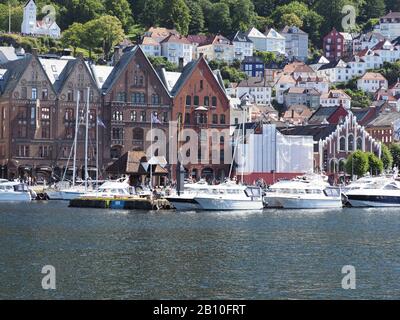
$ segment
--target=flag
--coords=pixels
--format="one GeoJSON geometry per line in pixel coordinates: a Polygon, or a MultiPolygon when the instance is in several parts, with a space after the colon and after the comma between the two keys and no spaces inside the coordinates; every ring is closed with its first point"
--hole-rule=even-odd
{"type": "Polygon", "coordinates": [[[156,113],[152,113],[151,118],[151,123],[161,124],[161,122],[158,118],[156,113]]]}
{"type": "Polygon", "coordinates": [[[102,120],[101,121],[100,117],[97,117],[97,125],[102,126],[100,127],[106,128],[106,126],[102,120]]]}

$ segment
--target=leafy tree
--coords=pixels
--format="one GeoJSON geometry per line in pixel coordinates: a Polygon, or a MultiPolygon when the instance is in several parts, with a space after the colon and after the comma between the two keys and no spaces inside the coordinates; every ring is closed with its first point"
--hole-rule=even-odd
{"type": "Polygon", "coordinates": [[[165,23],[167,27],[174,28],[180,33],[187,36],[189,29],[189,25],[191,17],[190,15],[190,11],[184,0],[165,0],[164,5],[164,13],[166,18],[165,23]]]}
{"type": "Polygon", "coordinates": [[[385,9],[385,4],[384,0],[364,0],[364,3],[361,5],[360,20],[365,22],[372,18],[378,18],[384,15],[386,10],[385,9]]]}
{"type": "Polygon", "coordinates": [[[208,27],[208,31],[211,33],[221,33],[226,34],[230,32],[232,23],[232,19],[231,21],[229,6],[225,3],[219,2],[221,3],[216,3],[207,8],[207,11],[205,15],[208,27]]]}
{"type": "Polygon", "coordinates": [[[282,25],[295,26],[300,28],[303,26],[303,22],[297,15],[293,13],[288,13],[290,14],[284,14],[282,17],[281,22],[282,20],[282,25]]]}
{"type": "Polygon", "coordinates": [[[381,159],[378,158],[374,153],[370,152],[367,153],[368,158],[369,170],[372,176],[373,175],[378,175],[382,173],[383,171],[384,165],[381,159]]]}
{"type": "Polygon", "coordinates": [[[398,11],[400,7],[400,0],[385,0],[385,3],[387,11],[391,10],[394,11],[398,11]]]}
{"type": "MultiPolygon", "coordinates": [[[[11,17],[11,31],[14,32],[18,32],[21,30],[21,26],[23,18],[23,6],[16,1],[14,0],[10,1],[11,17]]],[[[9,32],[9,8],[8,3],[4,3],[6,4],[0,4],[0,30],[9,32]]]]}
{"type": "Polygon", "coordinates": [[[369,168],[369,166],[368,155],[364,152],[358,150],[354,152],[347,158],[345,165],[346,172],[349,174],[356,175],[360,177],[364,175],[368,172],[369,168]]]}
{"type": "Polygon", "coordinates": [[[155,69],[161,68],[163,67],[168,71],[174,72],[178,71],[178,65],[175,64],[169,61],[164,57],[158,56],[157,57],[153,56],[148,56],[148,58],[155,69]]]}
{"type": "Polygon", "coordinates": [[[384,63],[382,68],[375,72],[377,72],[382,73],[388,81],[389,85],[390,86],[396,83],[399,77],[400,73],[400,61],[399,61],[392,63],[386,62],[384,63]]]}
{"type": "Polygon", "coordinates": [[[200,33],[204,30],[205,20],[202,7],[201,6],[197,1],[191,0],[186,0],[187,6],[188,6],[190,10],[191,20],[189,26],[189,34],[196,34],[200,33]]]}
{"type": "Polygon", "coordinates": [[[393,166],[400,168],[400,145],[396,143],[394,143],[389,146],[389,149],[393,159],[393,166]]]}
{"type": "Polygon", "coordinates": [[[128,32],[130,25],[133,24],[132,10],[128,1],[126,0],[104,0],[104,6],[107,14],[117,17],[121,22],[125,32],[128,32]]]}
{"type": "Polygon", "coordinates": [[[85,23],[89,21],[97,18],[105,12],[103,1],[95,0],[54,0],[60,7],[60,11],[59,15],[63,18],[62,19],[58,19],[58,23],[61,29],[66,29],[75,22],[85,23]]]}
{"type": "Polygon", "coordinates": [[[383,161],[383,166],[385,170],[389,170],[392,169],[393,165],[393,157],[389,149],[386,145],[382,144],[381,157],[382,163],[383,161]]]}
{"type": "Polygon", "coordinates": [[[146,0],[144,4],[143,9],[139,12],[141,12],[140,16],[140,20],[145,27],[156,26],[160,25],[161,19],[162,14],[164,9],[164,0],[146,0]]]}
{"type": "Polygon", "coordinates": [[[352,107],[355,108],[364,108],[368,107],[372,105],[372,100],[370,94],[367,93],[361,90],[357,90],[345,89],[345,93],[349,95],[351,97],[352,101],[352,107]]]}
{"type": "Polygon", "coordinates": [[[251,0],[229,0],[228,3],[230,4],[229,7],[231,19],[232,20],[231,27],[231,32],[234,32],[238,30],[246,30],[250,27],[254,25],[256,15],[254,10],[254,6],[251,0]]]}
{"type": "Polygon", "coordinates": [[[87,49],[91,52],[94,48],[98,47],[102,47],[104,54],[105,59],[110,58],[110,53],[114,46],[118,43],[124,39],[125,35],[122,26],[121,22],[116,17],[107,15],[87,22],[84,26],[85,34],[84,41],[87,49]]]}
{"type": "Polygon", "coordinates": [[[230,80],[228,81],[233,82],[237,83],[247,78],[247,75],[243,72],[236,69],[228,66],[225,66],[221,68],[221,76],[225,79],[230,80]]]}
{"type": "Polygon", "coordinates": [[[84,38],[84,32],[86,31],[83,24],[79,23],[74,23],[66,30],[62,33],[62,42],[64,46],[68,46],[72,47],[74,51],[74,55],[76,55],[76,51],[78,47],[82,47],[85,45],[81,42],[84,38]]]}

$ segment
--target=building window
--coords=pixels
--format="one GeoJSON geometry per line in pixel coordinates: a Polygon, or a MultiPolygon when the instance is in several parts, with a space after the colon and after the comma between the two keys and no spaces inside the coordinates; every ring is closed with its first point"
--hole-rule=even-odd
{"type": "Polygon", "coordinates": [[[194,101],[193,102],[195,106],[198,106],[199,104],[199,96],[194,96],[194,101]]]}
{"type": "Polygon", "coordinates": [[[30,154],[29,145],[19,145],[18,148],[18,156],[21,157],[29,157],[30,154]]]}
{"type": "Polygon", "coordinates": [[[113,112],[112,116],[112,120],[115,121],[123,121],[123,112],[118,110],[117,110],[113,112]]]}
{"type": "Polygon", "coordinates": [[[50,118],[50,108],[46,107],[42,107],[41,110],[41,119],[44,120],[49,120],[50,118]]]}
{"type": "Polygon", "coordinates": [[[134,129],[133,130],[133,140],[143,141],[144,137],[144,130],[141,128],[136,128],[134,129]]]}
{"type": "Polygon", "coordinates": [[[212,106],[215,107],[217,106],[217,99],[214,95],[212,98],[212,106]]]}
{"type": "Polygon", "coordinates": [[[120,102],[126,102],[126,93],[124,92],[118,92],[117,95],[117,101],[120,102]]]}
{"type": "Polygon", "coordinates": [[[209,98],[210,97],[206,96],[204,98],[204,106],[209,106],[209,98]]]}
{"type": "Polygon", "coordinates": [[[348,140],[348,151],[354,151],[354,139],[353,135],[349,135],[348,140]]]}
{"type": "Polygon", "coordinates": [[[49,147],[47,146],[39,146],[39,157],[42,158],[47,158],[49,155],[49,147]]]}
{"type": "Polygon", "coordinates": [[[74,119],[74,109],[70,108],[67,108],[65,111],[65,115],[64,117],[65,121],[73,121],[74,119]]]}
{"type": "Polygon", "coordinates": [[[41,133],[42,139],[50,139],[50,121],[48,120],[43,120],[41,121],[42,131],[41,129],[42,135],[41,133]]]}
{"type": "Polygon", "coordinates": [[[220,116],[220,124],[225,124],[226,120],[225,121],[225,116],[226,115],[222,114],[220,116]]]}
{"type": "Polygon", "coordinates": [[[117,140],[122,140],[123,138],[123,129],[121,128],[113,128],[112,131],[112,139],[117,140]]]}
{"type": "Polygon", "coordinates": [[[146,122],[146,111],[141,111],[140,116],[140,122],[146,122]]]}
{"type": "Polygon", "coordinates": [[[37,98],[37,89],[36,88],[32,88],[31,94],[31,98],[32,100],[36,100],[37,98]]]}
{"type": "Polygon", "coordinates": [[[145,94],[143,93],[139,93],[135,92],[137,93],[133,93],[131,96],[132,103],[137,104],[145,104],[145,94]]]}
{"type": "Polygon", "coordinates": [[[203,90],[203,80],[200,80],[200,90],[203,90]]]}
{"type": "Polygon", "coordinates": [[[157,94],[152,94],[152,103],[153,105],[157,105],[161,104],[160,96],[157,94]]]}
{"type": "Polygon", "coordinates": [[[191,106],[191,97],[192,96],[188,95],[186,97],[186,106],[191,106]]]}
{"type": "Polygon", "coordinates": [[[164,123],[168,122],[168,112],[163,112],[163,115],[162,120],[164,123]]]}
{"type": "Polygon", "coordinates": [[[341,137],[339,141],[340,143],[339,142],[339,147],[340,151],[346,151],[345,148],[346,150],[345,144],[346,146],[346,139],[345,137],[341,137]]]}
{"type": "MultiPolygon", "coordinates": [[[[69,101],[73,101],[74,97],[73,92],[72,90],[68,90],[67,95],[67,100],[69,101]]],[[[81,97],[83,98],[82,94],[81,97]]]]}
{"type": "Polygon", "coordinates": [[[213,114],[212,117],[212,124],[218,124],[218,115],[217,114],[213,114]]]}
{"type": "Polygon", "coordinates": [[[130,119],[132,122],[136,122],[137,120],[137,112],[135,111],[131,111],[130,118],[130,119]]]}
{"type": "Polygon", "coordinates": [[[23,99],[27,99],[27,87],[22,87],[21,90],[21,98],[23,99]]]}
{"type": "Polygon", "coordinates": [[[43,89],[42,92],[42,100],[47,100],[48,98],[48,89],[43,89]]]}

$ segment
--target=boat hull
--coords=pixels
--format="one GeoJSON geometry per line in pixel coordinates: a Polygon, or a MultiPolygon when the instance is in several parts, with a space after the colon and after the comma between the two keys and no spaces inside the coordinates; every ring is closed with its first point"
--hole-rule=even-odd
{"type": "Polygon", "coordinates": [[[202,210],[211,210],[215,211],[228,210],[261,210],[265,207],[262,200],[246,200],[240,199],[236,200],[232,199],[224,199],[206,198],[196,197],[195,199],[199,204],[202,210]]]}
{"type": "Polygon", "coordinates": [[[32,200],[31,197],[30,193],[26,192],[1,192],[0,195],[0,202],[29,202],[32,200]]]}
{"type": "Polygon", "coordinates": [[[60,192],[61,196],[61,200],[66,200],[64,201],[72,200],[76,199],[84,194],[83,192],[75,191],[62,191],[60,192]]]}
{"type": "Polygon", "coordinates": [[[341,198],[337,198],[315,199],[305,198],[283,197],[275,197],[272,202],[276,207],[280,207],[286,209],[327,209],[342,208],[343,204],[341,198]]]}
{"type": "Polygon", "coordinates": [[[348,201],[352,207],[400,207],[400,196],[393,196],[371,195],[354,195],[348,194],[347,197],[348,201]]]}
{"type": "Polygon", "coordinates": [[[175,209],[181,211],[185,211],[200,210],[202,209],[198,202],[197,202],[192,198],[169,197],[168,197],[166,199],[172,204],[175,209]]]}

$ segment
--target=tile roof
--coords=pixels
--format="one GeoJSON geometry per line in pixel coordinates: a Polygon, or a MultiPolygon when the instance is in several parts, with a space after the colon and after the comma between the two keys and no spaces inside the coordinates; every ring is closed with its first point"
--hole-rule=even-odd
{"type": "Polygon", "coordinates": [[[281,33],[296,34],[303,34],[305,35],[308,34],[299,28],[294,26],[287,26],[287,25],[282,29],[281,33]]]}
{"type": "Polygon", "coordinates": [[[374,72],[367,72],[359,79],[364,80],[380,80],[387,81],[387,80],[382,74],[374,72]]]}
{"type": "Polygon", "coordinates": [[[165,39],[160,42],[161,44],[166,43],[176,43],[187,44],[191,44],[186,37],[178,35],[172,34],[171,34],[165,38],[165,39]]]}

